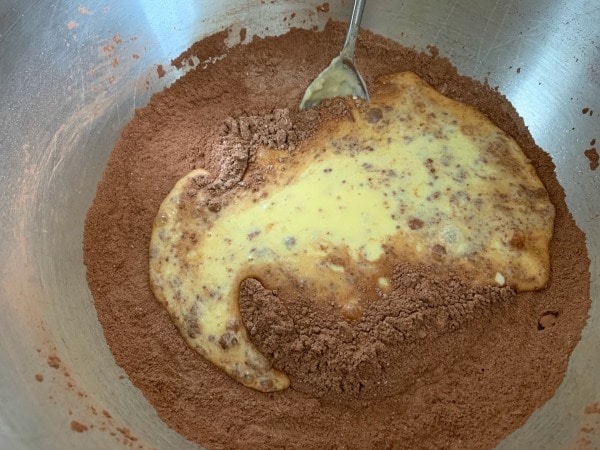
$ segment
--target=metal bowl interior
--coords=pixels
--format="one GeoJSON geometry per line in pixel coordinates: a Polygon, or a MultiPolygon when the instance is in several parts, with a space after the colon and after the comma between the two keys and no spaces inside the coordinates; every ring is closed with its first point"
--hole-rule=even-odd
{"type": "MultiPolygon", "coordinates": [[[[278,35],[291,27],[323,27],[329,17],[348,20],[352,2],[331,0],[329,12],[318,12],[316,6],[323,2],[292,0],[279,2],[180,0],[173,2],[95,0],[54,2],[5,0],[0,6],[0,146],[2,153],[0,160],[0,218],[0,447],[13,449],[122,448],[113,435],[95,428],[79,434],[69,430],[72,419],[92,424],[94,411],[110,410],[115,426],[129,428],[142,445],[164,449],[198,448],[162,423],[154,410],[115,363],[105,341],[86,282],[81,247],[84,218],[111,149],[135,109],[146,104],[151,96],[183,74],[168,64],[197,39],[229,27],[231,45],[237,44],[242,26],[253,36],[278,35]],[[68,369],[68,380],[75,388],[67,389],[64,376],[48,366],[46,361],[49,351],[58,355],[68,369]],[[162,64],[167,75],[158,78],[158,64],[162,64]],[[45,375],[44,383],[35,380],[37,373],[45,375]],[[297,14],[292,20],[282,21],[293,12],[297,14]]],[[[568,449],[582,438],[581,426],[591,420],[584,413],[585,406],[600,399],[600,276],[600,171],[592,172],[584,153],[592,138],[600,139],[600,8],[596,0],[545,0],[419,1],[370,0],[364,15],[363,27],[420,50],[433,43],[463,74],[498,85],[523,117],[537,143],[553,156],[570,210],[585,233],[592,264],[592,310],[582,338],[572,356],[565,379],[554,397],[530,417],[526,424],[503,441],[498,448],[568,449]],[[583,108],[597,111],[596,115],[581,113],[583,108]]],[[[585,435],[593,449],[600,445],[600,418],[596,427],[585,435]]]]}

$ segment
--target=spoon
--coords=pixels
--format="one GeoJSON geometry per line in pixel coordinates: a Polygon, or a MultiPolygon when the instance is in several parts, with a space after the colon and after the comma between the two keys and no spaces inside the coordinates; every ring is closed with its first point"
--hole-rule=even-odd
{"type": "Polygon", "coordinates": [[[324,99],[350,96],[369,100],[369,94],[365,83],[355,66],[354,55],[357,37],[366,0],[355,0],[349,27],[344,45],[339,56],[335,57],[327,68],[322,71],[308,87],[300,104],[299,109],[304,110],[317,106],[324,99]]]}

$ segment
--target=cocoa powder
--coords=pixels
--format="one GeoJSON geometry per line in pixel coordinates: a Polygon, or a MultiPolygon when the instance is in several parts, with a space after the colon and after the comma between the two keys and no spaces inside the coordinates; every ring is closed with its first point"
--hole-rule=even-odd
{"type": "Polygon", "coordinates": [[[89,428],[88,426],[81,423],[75,420],[72,420],[70,425],[72,430],[80,433],[83,432],[87,431],[89,428]]]}
{"type": "Polygon", "coordinates": [[[252,340],[292,381],[291,389],[271,394],[259,393],[238,385],[187,346],[163,308],[153,297],[148,284],[148,244],[153,220],[160,203],[178,179],[194,168],[204,167],[212,174],[216,204],[219,191],[232,187],[252,189],[270,175],[253,170],[252,162],[257,146],[266,143],[296,152],[323,119],[346,117],[343,102],[333,101],[314,111],[299,113],[296,108],[306,86],[340,49],[345,33],[344,24],[330,23],[322,33],[295,29],[280,38],[253,39],[248,45],[225,49],[223,32],[196,44],[172,64],[179,66],[195,56],[201,61],[227,53],[225,59],[193,70],[138,109],[112,153],[85,224],[84,253],[88,280],[105,336],[118,364],[123,368],[169,426],[207,448],[489,448],[526,421],[529,415],[552,396],[565,374],[568,357],[580,337],[589,310],[589,265],[584,238],[568,211],[549,156],[536,146],[519,115],[500,93],[486,85],[458,74],[455,68],[432,47],[427,55],[366,32],[361,33],[356,60],[368,84],[381,75],[410,69],[445,95],[475,107],[513,137],[532,161],[556,208],[555,234],[551,244],[551,280],[546,290],[515,295],[509,289],[471,287],[452,275],[435,276],[425,267],[397,266],[390,296],[363,309],[363,319],[352,323],[342,320],[325,305],[315,305],[305,298],[281,298],[252,279],[242,285],[240,307],[252,340]]]}
{"type": "Polygon", "coordinates": [[[584,152],[585,156],[588,158],[589,162],[590,170],[596,170],[600,164],[599,162],[600,158],[600,157],[596,148],[592,147],[593,148],[587,149],[584,152]]]}
{"type": "Polygon", "coordinates": [[[405,392],[424,374],[437,368],[441,363],[450,364],[457,360],[456,346],[470,347],[479,336],[472,325],[470,336],[454,333],[474,321],[490,320],[496,309],[501,308],[515,295],[509,288],[471,286],[455,276],[441,276],[423,267],[401,265],[395,268],[393,279],[394,290],[379,300],[363,303],[360,318],[352,321],[345,320],[335,305],[316,304],[309,298],[281,298],[263,289],[258,281],[247,280],[242,287],[240,307],[248,332],[263,354],[268,355],[275,366],[290,375],[292,388],[315,397],[340,402],[350,402],[360,399],[384,398],[405,392]]]}

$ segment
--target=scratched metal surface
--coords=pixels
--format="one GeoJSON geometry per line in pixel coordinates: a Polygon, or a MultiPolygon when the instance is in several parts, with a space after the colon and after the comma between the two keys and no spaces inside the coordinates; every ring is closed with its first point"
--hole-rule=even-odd
{"type": "MultiPolygon", "coordinates": [[[[154,410],[116,366],[104,340],[85,281],[81,250],[83,219],[110,150],[136,107],[144,105],[152,94],[182,75],[171,67],[163,79],[157,77],[156,64],[165,65],[197,39],[230,25],[230,44],[235,44],[241,26],[260,36],[284,33],[290,25],[304,27],[323,26],[328,17],[349,18],[350,1],[332,1],[329,14],[316,13],[316,1],[237,1],[179,0],[167,3],[144,0],[73,1],[3,0],[0,4],[0,262],[0,449],[121,448],[113,435],[117,427],[128,427],[141,444],[160,449],[197,448],[160,422],[154,410]],[[59,355],[70,374],[50,368],[45,361],[50,351],[59,355]],[[72,419],[95,427],[82,434],[69,430],[72,419]],[[113,414],[109,421],[96,414],[104,408],[113,414]],[[37,373],[44,375],[44,382],[34,381],[37,373]]],[[[487,80],[506,94],[523,116],[537,142],[553,156],[573,214],[586,234],[591,258],[593,309],[582,339],[570,361],[568,374],[554,398],[532,415],[527,424],[499,444],[502,449],[600,448],[600,415],[584,414],[584,407],[600,399],[600,331],[598,250],[600,243],[600,171],[592,172],[583,153],[593,138],[600,139],[600,5],[597,0],[549,0],[415,1],[369,0],[364,17],[364,26],[412,47],[422,48],[433,43],[465,74],[487,80]],[[585,106],[597,114],[581,114],[585,106]]]]}

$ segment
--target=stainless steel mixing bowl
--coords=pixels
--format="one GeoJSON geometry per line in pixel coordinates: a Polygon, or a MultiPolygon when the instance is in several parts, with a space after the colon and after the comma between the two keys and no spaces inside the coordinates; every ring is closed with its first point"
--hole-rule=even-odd
{"type": "MultiPolygon", "coordinates": [[[[117,427],[128,427],[141,443],[161,449],[197,448],[162,423],[151,406],[115,364],[104,339],[85,280],[81,243],[84,217],[109,154],[123,126],[149,97],[182,74],[167,64],[197,39],[230,26],[230,44],[236,44],[242,26],[251,34],[268,35],[284,33],[290,25],[301,27],[323,26],[328,17],[348,19],[351,2],[330,0],[330,12],[316,12],[317,1],[203,0],[153,1],[81,0],[73,1],[1,0],[0,13],[0,449],[97,449],[122,448],[113,434],[117,427]],[[71,420],[98,425],[102,408],[111,411],[110,428],[77,433],[70,429],[71,420]],[[47,366],[48,353],[57,353],[70,375],[47,366]],[[162,78],[157,76],[157,64],[163,64],[168,73],[162,78]],[[44,375],[43,383],[34,378],[37,373],[44,375]],[[296,11],[295,19],[282,21],[296,11]]],[[[600,141],[600,9],[599,0],[419,0],[370,0],[364,16],[364,27],[419,49],[434,43],[463,73],[499,86],[523,116],[538,144],[551,153],[570,208],[586,236],[591,259],[593,307],[581,340],[571,358],[567,376],[553,399],[531,416],[526,425],[512,434],[498,447],[505,449],[569,449],[585,436],[591,449],[600,446],[600,420],[585,414],[584,407],[600,399],[600,289],[599,273],[600,229],[600,170],[592,172],[583,153],[593,137],[600,141]],[[581,114],[586,106],[597,114],[581,114]]]]}

